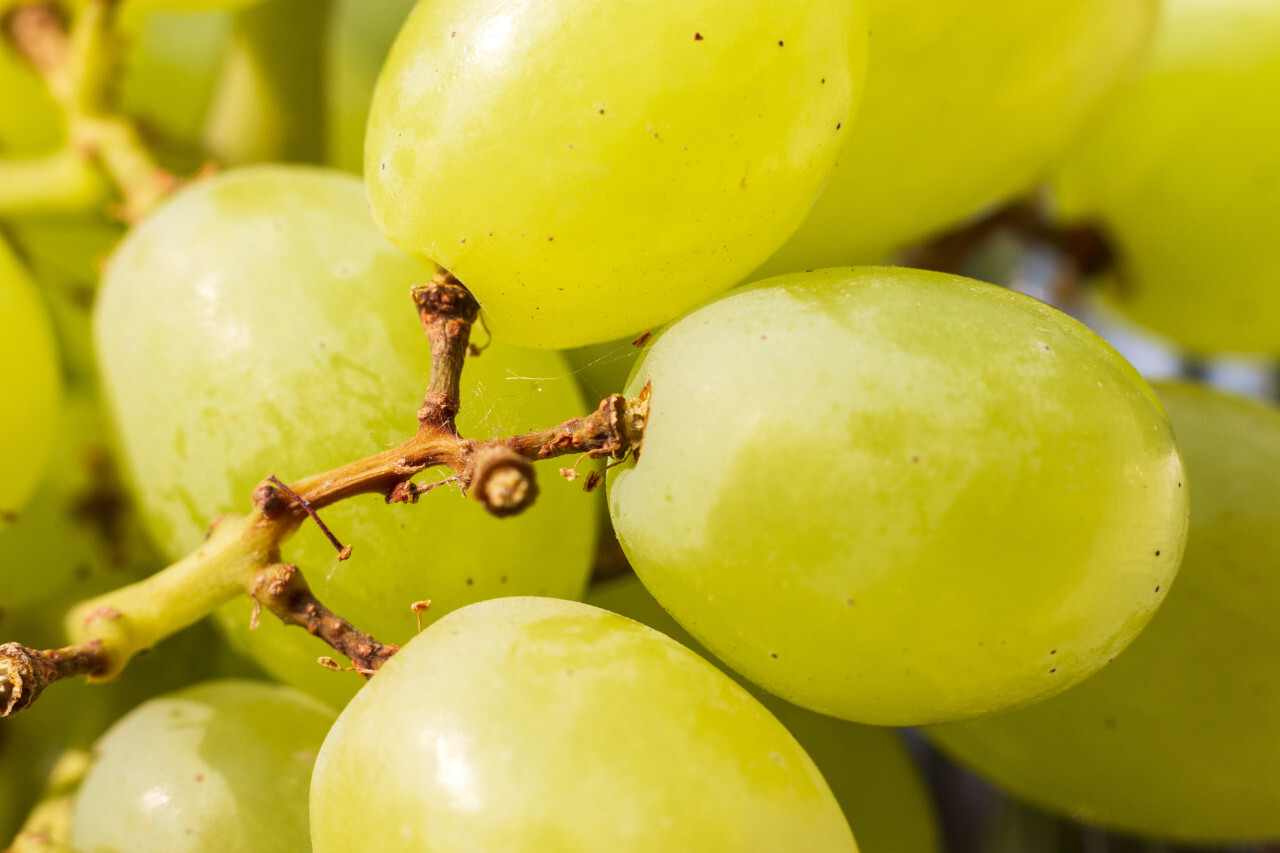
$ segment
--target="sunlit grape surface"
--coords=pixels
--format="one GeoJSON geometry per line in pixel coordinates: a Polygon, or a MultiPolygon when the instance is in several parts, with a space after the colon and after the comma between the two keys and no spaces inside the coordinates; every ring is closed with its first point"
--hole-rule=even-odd
{"type": "Polygon", "coordinates": [[[0,526],[6,525],[13,513],[19,512],[42,473],[54,443],[62,384],[57,354],[49,320],[34,284],[5,240],[0,235],[0,387],[3,391],[3,414],[0,418],[0,526]]]}
{"type": "Polygon", "coordinates": [[[475,292],[498,339],[523,345],[566,347],[613,339],[661,323],[742,279],[794,230],[821,188],[847,130],[850,108],[861,85],[866,36],[863,0],[685,0],[679,3],[623,2],[585,4],[568,0],[448,0],[419,3],[397,39],[374,93],[364,163],[375,217],[394,242],[443,264],[475,292]]]}
{"type": "Polygon", "coordinates": [[[1280,414],[1275,407],[1192,386],[1172,385],[1158,388],[1183,448],[1191,489],[1191,525],[1182,569],[1167,601],[1137,641],[1112,664],[1077,687],[1040,705],[991,719],[931,729],[930,736],[958,758],[1024,798],[1086,821],[1145,835],[1210,843],[1280,836],[1280,632],[1274,615],[1280,602],[1280,414]]]}
{"type": "Polygon", "coordinates": [[[95,747],[95,761],[78,793],[72,831],[73,848],[90,853],[294,853],[308,849],[308,785],[318,750],[334,718],[334,712],[309,696],[285,687],[250,681],[213,681],[146,702],[117,723],[95,747]]]}
{"type": "MultiPolygon", "coordinates": [[[[173,558],[202,542],[208,522],[221,513],[248,510],[255,485],[271,473],[288,482],[391,447],[412,435],[428,372],[429,350],[408,290],[428,281],[432,272],[387,242],[372,226],[359,181],[336,172],[280,166],[231,172],[187,190],[132,233],[117,253],[103,287],[96,318],[98,352],[125,453],[153,533],[173,558]]],[[[385,642],[404,642],[414,632],[413,602],[432,600],[428,620],[470,601],[510,593],[580,596],[591,559],[595,511],[574,486],[555,479],[553,469],[534,509],[519,518],[499,521],[446,485],[414,505],[386,505],[379,495],[346,501],[321,516],[354,552],[343,564],[318,529],[309,523],[284,549],[283,558],[300,566],[319,599],[385,642]]],[[[519,350],[496,343],[465,367],[461,431],[469,436],[505,435],[545,427],[587,410],[559,355],[519,350]]],[[[303,632],[267,618],[251,633],[248,598],[230,604],[224,616],[229,631],[278,676],[341,704],[363,683],[355,674],[335,675],[315,664],[327,648],[303,632]]],[[[424,486],[445,476],[428,470],[417,477],[424,486]]]]}
{"type": "Polygon", "coordinates": [[[1164,7],[1154,49],[1136,81],[1057,179],[1055,186],[1065,217],[1099,221],[1116,244],[1121,266],[1111,296],[1125,311],[1140,322],[1196,350],[1280,353],[1280,256],[1276,251],[1276,222],[1280,220],[1280,123],[1275,102],[1280,86],[1280,5],[1269,0],[1169,0],[1164,7]]]}
{"type": "Polygon", "coordinates": [[[823,194],[797,233],[763,268],[771,274],[845,263],[879,262],[891,251],[954,224],[982,208],[1030,187],[1104,108],[1145,47],[1158,6],[1157,0],[1056,0],[1052,4],[964,0],[870,0],[867,7],[872,39],[865,95],[823,194]]]}
{"type": "Polygon", "coordinates": [[[320,752],[312,785],[312,839],[317,853],[358,850],[522,852],[527,851],[649,853],[656,850],[785,851],[807,850],[852,853],[857,850],[840,810],[813,764],[782,726],[742,688],[681,645],[642,625],[587,605],[547,599],[514,598],[480,603],[447,616],[400,651],[342,713],[320,752]],[[352,791],[376,791],[377,811],[349,807],[352,791]]]}
{"type": "MultiPolygon", "coordinates": [[[[812,712],[783,701],[745,682],[744,686],[775,716],[799,742],[819,769],[852,827],[861,853],[940,853],[940,841],[932,806],[923,781],[898,733],[891,729],[857,724],[812,712]]],[[[633,575],[594,585],[586,601],[648,625],[712,661],[718,663],[666,613],[633,575]]],[[[718,664],[729,676],[743,680],[722,664],[718,664]]]]}
{"type": "Polygon", "coordinates": [[[656,339],[630,380],[629,394],[652,382],[652,401],[643,450],[636,465],[614,470],[609,493],[613,525],[636,572],[663,606],[709,650],[771,692],[816,710],[867,723],[908,724],[973,717],[1043,699],[1084,678],[1127,645],[1164,597],[1178,564],[1186,526],[1186,492],[1173,436],[1154,394],[1123,359],[1079,323],[1028,297],[959,277],[892,268],[842,269],[776,278],[728,295],[682,318],[656,339]]]}

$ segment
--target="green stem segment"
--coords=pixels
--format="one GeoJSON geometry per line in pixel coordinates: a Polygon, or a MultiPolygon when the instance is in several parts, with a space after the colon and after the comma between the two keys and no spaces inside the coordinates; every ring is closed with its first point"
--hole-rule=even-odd
{"type": "Polygon", "coordinates": [[[87,0],[68,34],[61,19],[48,4],[23,5],[11,15],[7,34],[11,43],[41,76],[66,119],[67,141],[63,148],[45,157],[19,160],[0,160],[0,213],[44,211],[93,210],[102,206],[108,180],[121,194],[120,218],[135,222],[177,186],[175,176],[159,166],[132,123],[118,113],[115,84],[120,72],[123,44],[114,24],[119,0],[87,0]]]}

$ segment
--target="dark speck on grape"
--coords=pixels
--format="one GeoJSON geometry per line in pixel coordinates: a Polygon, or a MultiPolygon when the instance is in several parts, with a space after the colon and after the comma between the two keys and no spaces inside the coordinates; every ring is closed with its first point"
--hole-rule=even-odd
{"type": "Polygon", "coordinates": [[[783,40],[779,40],[778,42],[778,46],[780,47],[784,46],[784,42],[783,40]]]}
{"type": "Polygon", "coordinates": [[[776,659],[778,658],[778,654],[775,652],[771,652],[770,654],[771,658],[776,659]]]}
{"type": "Polygon", "coordinates": [[[700,32],[695,32],[694,39],[696,41],[702,41],[704,38],[701,34],[700,32]]]}
{"type": "Polygon", "coordinates": [[[1156,557],[1160,556],[1161,552],[1160,550],[1156,550],[1154,553],[1156,557]]]}

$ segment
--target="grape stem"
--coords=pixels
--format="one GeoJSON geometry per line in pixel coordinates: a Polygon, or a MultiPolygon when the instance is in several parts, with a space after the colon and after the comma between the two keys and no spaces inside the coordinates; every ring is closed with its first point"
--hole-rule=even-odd
{"type": "Polygon", "coordinates": [[[307,630],[353,661],[353,669],[368,677],[396,652],[396,647],[380,643],[328,609],[315,598],[298,568],[281,560],[280,546],[307,520],[326,507],[359,494],[382,494],[387,502],[414,502],[441,482],[453,481],[498,517],[513,515],[530,507],[538,492],[533,462],[571,454],[618,460],[639,454],[648,415],[648,388],[635,400],[611,394],[589,415],[528,434],[481,440],[461,438],[456,429],[461,374],[468,352],[470,329],[480,311],[472,295],[450,274],[440,270],[430,283],[411,292],[432,350],[432,366],[416,434],[401,445],[285,486],[270,476],[253,492],[251,513],[218,518],[201,548],[150,577],[75,606],[65,624],[73,645],[53,652],[35,651],[14,643],[0,647],[0,716],[8,716],[30,705],[49,683],[78,674],[101,681],[118,675],[133,656],[200,619],[237,595],[246,593],[285,622],[307,630]],[[453,477],[422,487],[411,482],[416,474],[437,466],[453,469],[453,477]]]}
{"type": "Polygon", "coordinates": [[[1064,286],[1073,287],[1082,279],[1116,270],[1117,258],[1113,247],[1100,227],[1091,224],[1065,225],[1054,221],[1046,211],[1044,203],[1035,196],[1015,200],[950,232],[942,234],[929,242],[905,251],[900,259],[904,266],[950,273],[961,272],[965,264],[979,248],[997,234],[1003,232],[1014,233],[1026,242],[1046,246],[1059,255],[1069,266],[1068,278],[1073,280],[1061,282],[1064,286]]]}
{"type": "Polygon", "coordinates": [[[60,6],[51,2],[30,2],[19,5],[4,20],[4,36],[16,51],[39,74],[66,120],[67,142],[52,154],[30,159],[0,160],[0,212],[93,210],[102,206],[107,183],[118,189],[121,201],[114,213],[125,222],[136,222],[178,186],[176,176],[158,165],[133,123],[118,113],[116,92],[124,43],[114,27],[119,0],[87,0],[68,31],[60,6]]]}

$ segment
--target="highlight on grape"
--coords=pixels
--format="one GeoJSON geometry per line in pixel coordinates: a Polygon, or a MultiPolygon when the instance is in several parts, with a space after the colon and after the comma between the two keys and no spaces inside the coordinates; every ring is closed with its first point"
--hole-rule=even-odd
{"type": "Polygon", "coordinates": [[[1280,578],[1280,387],[1276,245],[1280,206],[1280,6],[1270,0],[1065,0],[1045,6],[972,0],[682,0],[0,0],[0,843],[13,853],[363,851],[846,853],[1272,852],[1280,849],[1280,578]]]}

